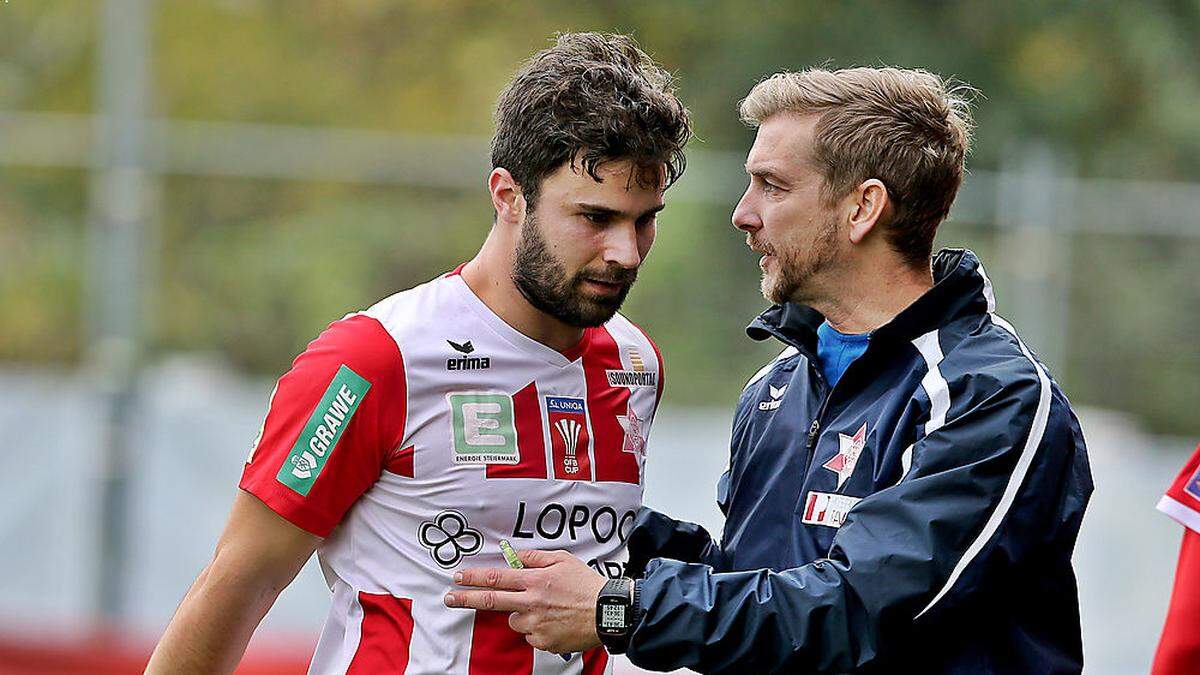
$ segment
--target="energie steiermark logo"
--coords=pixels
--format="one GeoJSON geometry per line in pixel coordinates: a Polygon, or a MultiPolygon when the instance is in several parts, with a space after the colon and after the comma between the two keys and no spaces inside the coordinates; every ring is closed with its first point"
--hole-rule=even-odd
{"type": "Polygon", "coordinates": [[[279,469],[277,480],[300,495],[307,495],[322,470],[371,385],[368,381],[343,364],[339,368],[289,454],[279,469]]]}
{"type": "Polygon", "coordinates": [[[509,394],[480,392],[476,393],[453,393],[446,395],[451,410],[452,444],[454,452],[453,463],[517,464],[521,460],[517,443],[513,402],[509,394]]]}

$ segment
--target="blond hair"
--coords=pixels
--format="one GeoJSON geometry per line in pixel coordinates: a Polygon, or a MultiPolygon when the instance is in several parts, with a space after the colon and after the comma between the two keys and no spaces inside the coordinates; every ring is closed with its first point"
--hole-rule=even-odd
{"type": "Polygon", "coordinates": [[[928,264],[937,227],[946,217],[963,179],[965,158],[969,150],[972,122],[968,103],[975,90],[964,84],[953,85],[926,70],[887,68],[856,68],[836,70],[813,68],[797,72],[781,72],[757,83],[738,107],[742,120],[754,128],[773,115],[783,112],[818,115],[812,157],[825,180],[824,195],[830,204],[869,178],[879,179],[887,189],[895,213],[886,226],[889,243],[911,264],[928,264]]]}

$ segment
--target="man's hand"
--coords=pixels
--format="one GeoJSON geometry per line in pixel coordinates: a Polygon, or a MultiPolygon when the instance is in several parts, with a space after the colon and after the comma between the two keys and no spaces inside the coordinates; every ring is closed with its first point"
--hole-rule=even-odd
{"type": "Polygon", "coordinates": [[[558,653],[580,652],[601,644],[595,629],[596,601],[607,579],[565,551],[518,551],[519,558],[527,569],[491,568],[464,569],[454,574],[454,581],[463,586],[484,588],[488,590],[454,590],[445,596],[445,604],[449,607],[511,612],[509,622],[512,629],[525,635],[527,642],[536,649],[558,653]]]}

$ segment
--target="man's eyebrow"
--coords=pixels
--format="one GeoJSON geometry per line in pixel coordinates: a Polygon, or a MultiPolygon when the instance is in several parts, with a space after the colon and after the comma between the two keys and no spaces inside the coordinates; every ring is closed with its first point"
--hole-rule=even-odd
{"type": "Polygon", "coordinates": [[[752,176],[773,179],[778,182],[784,183],[788,182],[786,178],[770,166],[745,164],[745,169],[746,173],[752,176]]]}
{"type": "MultiPolygon", "coordinates": [[[[584,203],[577,203],[578,208],[593,214],[614,217],[618,217],[624,214],[622,211],[606,206],[596,204],[584,203]]],[[[643,213],[640,217],[644,217],[648,215],[655,214],[661,211],[665,208],[665,203],[661,203],[643,213]]]]}

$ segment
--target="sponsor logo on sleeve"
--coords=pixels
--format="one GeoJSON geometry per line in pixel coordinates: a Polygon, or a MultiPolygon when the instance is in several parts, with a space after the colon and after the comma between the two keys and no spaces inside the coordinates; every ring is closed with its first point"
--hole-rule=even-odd
{"type": "Polygon", "coordinates": [[[1200,467],[1198,467],[1195,473],[1191,477],[1189,481],[1184,486],[1185,492],[1197,500],[1200,500],[1200,467]]]}
{"type": "Polygon", "coordinates": [[[615,387],[640,388],[638,387],[656,388],[658,381],[658,372],[646,371],[644,361],[639,351],[632,347],[627,350],[628,360],[631,366],[629,370],[617,369],[605,370],[609,387],[615,387]]]}
{"type": "Polygon", "coordinates": [[[861,498],[838,494],[811,491],[807,494],[802,522],[806,524],[837,528],[841,527],[849,511],[859,502],[861,498]]]}
{"type": "Polygon", "coordinates": [[[425,547],[436,564],[443,568],[448,569],[455,567],[465,558],[479,553],[483,545],[483,537],[479,531],[469,526],[465,517],[459,511],[447,510],[438,514],[433,520],[422,522],[418,529],[418,541],[425,547]]]}
{"type": "Polygon", "coordinates": [[[643,388],[653,388],[657,387],[658,380],[656,372],[650,371],[618,370],[605,370],[608,383],[610,387],[643,388]]]}
{"type": "Polygon", "coordinates": [[[518,464],[520,459],[515,426],[514,408],[511,396],[501,393],[450,393],[447,397],[451,411],[453,461],[457,464],[518,464]]]}
{"type": "Polygon", "coordinates": [[[301,495],[307,495],[324,467],[372,384],[344,364],[339,368],[289,454],[279,469],[276,480],[301,495]]]}

